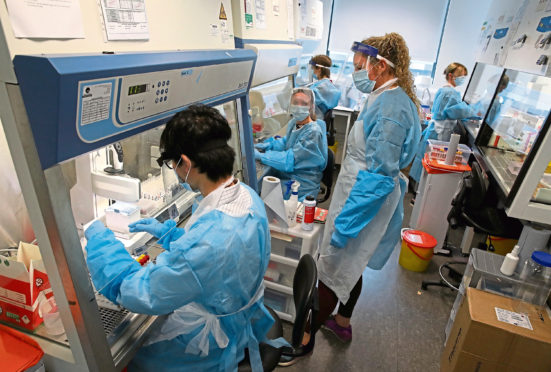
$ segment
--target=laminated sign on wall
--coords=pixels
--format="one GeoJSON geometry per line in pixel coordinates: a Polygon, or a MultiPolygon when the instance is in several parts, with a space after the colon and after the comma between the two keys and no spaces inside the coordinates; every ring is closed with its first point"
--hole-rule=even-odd
{"type": "Polygon", "coordinates": [[[299,0],[299,12],[298,23],[297,38],[302,39],[313,39],[317,40],[321,39],[323,31],[323,5],[322,1],[316,0],[299,0]]]}

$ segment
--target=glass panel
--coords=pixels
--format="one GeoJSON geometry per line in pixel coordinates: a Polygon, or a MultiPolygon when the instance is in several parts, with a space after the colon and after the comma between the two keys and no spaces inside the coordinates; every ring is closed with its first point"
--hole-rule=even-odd
{"type": "MultiPolygon", "coordinates": [[[[122,149],[123,156],[122,173],[112,175],[126,178],[137,179],[140,183],[140,199],[137,205],[139,209],[138,219],[142,217],[155,216],[163,209],[187,192],[180,185],[174,171],[165,166],[160,168],[156,160],[160,155],[159,148],[160,136],[165,126],[161,126],[125,139],[120,142],[122,149]]],[[[109,168],[113,167],[116,163],[113,158],[117,156],[111,145],[81,156],[91,158],[92,172],[98,174],[109,174],[109,168]]],[[[97,194],[88,195],[74,193],[73,204],[80,202],[79,198],[94,198],[94,217],[98,218],[106,214],[106,210],[110,210],[109,206],[117,202],[116,196],[109,196],[109,187],[105,187],[101,195],[97,194]]],[[[77,183],[87,190],[84,179],[80,179],[77,171],[77,183]]],[[[114,180],[113,185],[113,191],[120,185],[114,180]]],[[[120,238],[129,237],[128,233],[120,238]]],[[[102,182],[109,183],[108,178],[102,182]]],[[[93,184],[90,191],[94,192],[93,184]]]]}
{"type": "MultiPolygon", "coordinates": [[[[498,66],[489,65],[481,63],[477,63],[471,76],[469,84],[463,98],[464,101],[473,107],[481,118],[485,117],[503,72],[503,68],[498,66]]],[[[482,120],[466,120],[462,123],[471,134],[476,139],[482,120]]],[[[506,80],[500,86],[499,94],[508,87],[505,84],[506,80]]]]}
{"type": "Polygon", "coordinates": [[[313,56],[312,54],[305,54],[300,57],[299,69],[295,77],[295,86],[302,86],[312,82],[312,77],[309,72],[309,62],[313,56]]]}
{"type": "Polygon", "coordinates": [[[234,149],[236,155],[235,158],[233,170],[233,174],[243,182],[243,165],[242,165],[240,140],[239,127],[237,116],[236,105],[236,101],[231,101],[221,105],[215,106],[227,120],[231,129],[232,135],[229,142],[230,146],[234,149]]]}
{"type": "Polygon", "coordinates": [[[483,131],[477,140],[477,144],[486,158],[486,161],[507,197],[516,179],[542,128],[551,106],[551,79],[511,70],[506,70],[498,85],[498,92],[486,116],[483,131]]]}
{"type": "Polygon", "coordinates": [[[546,204],[551,205],[551,161],[547,167],[541,179],[537,186],[532,198],[532,201],[546,204]]]}
{"type": "Polygon", "coordinates": [[[287,111],[293,87],[292,82],[289,77],[284,77],[262,85],[252,88],[249,94],[249,99],[251,108],[253,128],[253,134],[256,143],[266,138],[279,134],[285,136],[285,127],[290,118],[287,111]]]}

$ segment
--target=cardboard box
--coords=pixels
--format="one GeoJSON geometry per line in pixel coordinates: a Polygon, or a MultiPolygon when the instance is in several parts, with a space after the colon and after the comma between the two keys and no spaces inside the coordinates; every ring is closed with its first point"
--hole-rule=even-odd
{"type": "Polygon", "coordinates": [[[504,297],[472,288],[467,288],[466,295],[458,312],[451,332],[442,355],[440,368],[441,372],[520,372],[551,371],[551,319],[546,309],[514,299],[504,297]]]}
{"type": "Polygon", "coordinates": [[[38,246],[20,242],[16,259],[9,259],[4,257],[0,257],[0,320],[6,322],[10,322],[27,329],[33,330],[42,323],[42,319],[38,313],[38,306],[44,295],[48,298],[52,296],[51,286],[43,264],[38,246]]]}

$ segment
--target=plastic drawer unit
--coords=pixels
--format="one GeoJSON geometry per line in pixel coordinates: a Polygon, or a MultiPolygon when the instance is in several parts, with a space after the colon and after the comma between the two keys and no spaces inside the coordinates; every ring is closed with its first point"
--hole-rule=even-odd
{"type": "Polygon", "coordinates": [[[320,240],[323,229],[322,225],[314,224],[313,230],[309,231],[302,230],[299,224],[291,228],[283,228],[270,224],[271,240],[271,251],[270,262],[264,278],[266,287],[264,300],[265,304],[273,308],[281,319],[294,323],[295,315],[295,311],[293,297],[293,279],[296,268],[301,257],[305,254],[310,254],[314,256],[320,240]]]}

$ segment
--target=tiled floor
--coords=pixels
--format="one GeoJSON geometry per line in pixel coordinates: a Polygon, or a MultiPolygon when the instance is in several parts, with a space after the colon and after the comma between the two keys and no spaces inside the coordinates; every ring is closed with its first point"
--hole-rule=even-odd
{"type": "MultiPolygon", "coordinates": [[[[329,371],[430,372],[439,371],[439,361],[444,342],[444,331],[455,296],[449,288],[431,287],[426,291],[421,291],[421,280],[438,278],[437,267],[449,258],[435,256],[426,273],[416,273],[408,271],[398,265],[399,249],[398,247],[384,268],[380,271],[366,269],[363,276],[363,290],[352,317],[353,339],[349,344],[343,344],[332,335],[322,329],[316,336],[316,345],[312,355],[304,358],[292,367],[276,369],[282,371],[329,371]]],[[[406,213],[403,223],[406,227],[412,209],[409,203],[411,195],[407,194],[405,199],[406,213]]],[[[284,329],[286,338],[290,340],[291,324],[285,324],[284,329]]],[[[455,231],[452,237],[452,242],[459,240],[461,235],[455,231]]]]}

